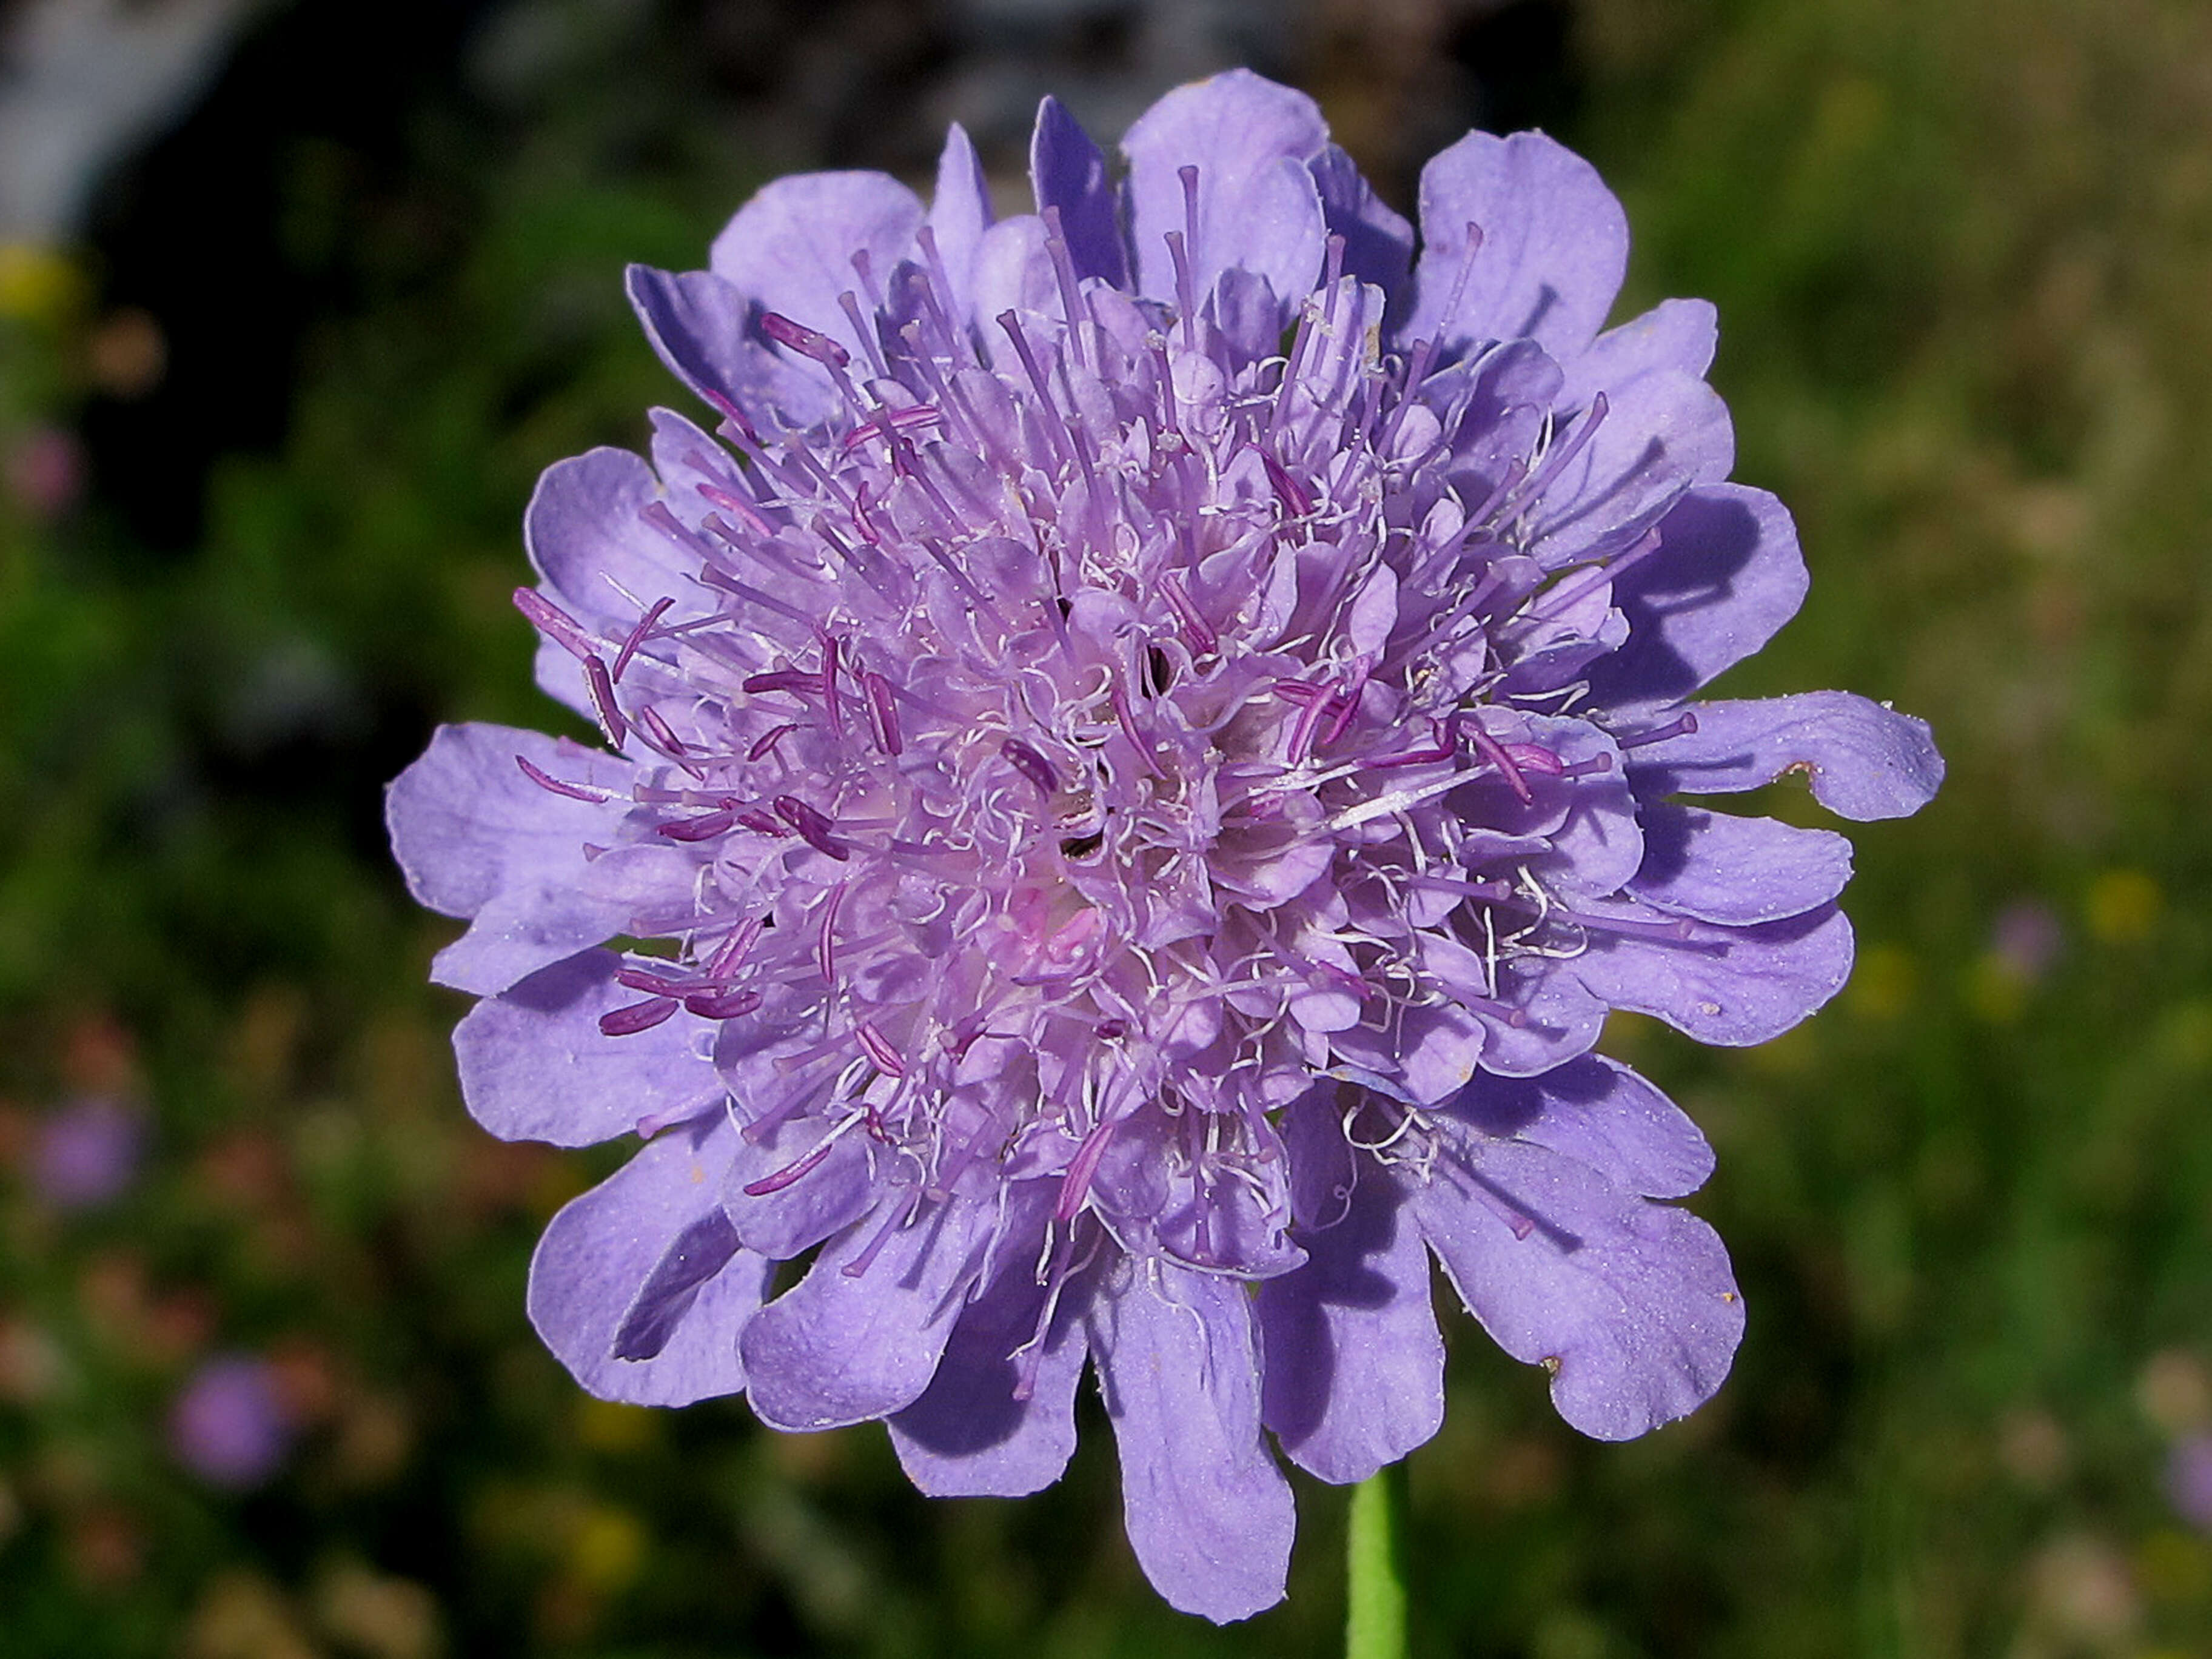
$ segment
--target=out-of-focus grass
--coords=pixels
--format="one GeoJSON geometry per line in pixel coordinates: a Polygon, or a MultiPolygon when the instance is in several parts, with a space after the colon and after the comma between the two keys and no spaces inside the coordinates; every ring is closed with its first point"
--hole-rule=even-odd
{"type": "MultiPolygon", "coordinates": [[[[2212,12],[2149,0],[1807,0],[1667,6],[1588,0],[1575,13],[1587,93],[1572,140],[1625,195],[1638,238],[1632,296],[1715,299],[1744,477],[1796,507],[1815,580],[1807,613],[1728,690],[1850,685],[1934,719],[1953,775],[1929,813],[1858,832],[1860,975],[1833,1010],[1765,1050],[1713,1055],[1629,1021],[1608,1042],[1676,1091],[1717,1143],[1721,1172],[1696,1204],[1731,1243],[1753,1316],[1735,1378],[1705,1413],[1631,1447],[1583,1443],[1551,1418],[1540,1383],[1457,1319],[1447,1429],[1412,1460],[1411,1576],[1418,1650],[1571,1659],[1638,1656],[2212,1654],[2212,1552],[2166,1507],[2167,1447],[2212,1418],[2212,943],[2207,940],[2212,457],[2201,444],[2212,374],[2212,12]]],[[[767,1437],[730,1405],[655,1414],[582,1400],[523,1323],[521,1275],[537,1226],[600,1164],[489,1142],[461,1114],[443,1045],[458,1003],[421,982],[444,927],[407,905],[377,846],[372,777],[299,769],[402,763],[436,718],[549,722],[506,592],[525,574],[515,520],[538,468],[594,441],[639,442],[645,405],[680,397],[629,326],[617,280],[627,258],[687,264],[751,180],[710,143],[626,156],[618,58],[482,156],[434,154],[470,222],[457,265],[408,264],[310,337],[283,452],[223,464],[196,551],[152,561],[96,507],[52,520],[0,509],[0,1650],[11,1654],[1127,1654],[1326,1653],[1339,1626],[1341,1498],[1306,1482],[1291,1606],[1224,1632],[1162,1609],[1127,1558],[1097,1413],[1067,1484],[1021,1504],[924,1504],[905,1490],[878,1434],[767,1437]],[[167,1403],[200,1358],[238,1347],[270,1357],[298,1434],[285,1470],[242,1499],[200,1487],[161,1443],[167,1403]],[[144,1103],[155,1146],[137,1184],[106,1208],[60,1215],[32,1189],[36,1137],[62,1101],[101,1092],[144,1103]]],[[[99,318],[69,277],[0,319],[0,440],[72,415],[99,318]]],[[[358,230],[309,155],[291,199],[301,246],[358,230]]]]}

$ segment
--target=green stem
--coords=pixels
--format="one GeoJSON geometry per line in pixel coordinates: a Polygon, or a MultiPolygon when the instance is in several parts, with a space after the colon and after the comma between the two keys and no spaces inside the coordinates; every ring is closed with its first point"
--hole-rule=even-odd
{"type": "Polygon", "coordinates": [[[1407,1659],[1406,1593],[1396,1559],[1395,1521],[1398,1465],[1390,1466],[1356,1486],[1352,1491],[1347,1548],[1348,1588],[1346,1659],[1407,1659]]]}

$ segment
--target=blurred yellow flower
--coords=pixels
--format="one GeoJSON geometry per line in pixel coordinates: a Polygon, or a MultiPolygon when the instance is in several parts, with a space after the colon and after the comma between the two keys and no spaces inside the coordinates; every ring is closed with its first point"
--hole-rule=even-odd
{"type": "Polygon", "coordinates": [[[55,321],[76,307],[82,294],[82,276],[76,264],[58,250],[36,242],[0,242],[0,317],[36,323],[55,321]]]}

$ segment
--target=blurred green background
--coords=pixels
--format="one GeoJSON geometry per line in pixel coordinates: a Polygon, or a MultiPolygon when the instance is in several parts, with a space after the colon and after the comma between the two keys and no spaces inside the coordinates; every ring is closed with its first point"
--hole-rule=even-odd
{"type": "MultiPolygon", "coordinates": [[[[1584,1443],[1553,1418],[1540,1382],[1455,1316],[1447,1427],[1410,1461],[1409,1571],[1417,1652],[1431,1656],[2212,1656],[2212,8],[2180,0],[1348,0],[1155,6],[1123,0],[421,0],[378,6],[241,4],[193,90],[98,170],[80,212],[0,244],[0,1656],[307,1656],[1326,1655],[1341,1642],[1343,1493],[1299,1480],[1302,1530],[1286,1607],[1220,1632],[1166,1610],[1127,1554],[1103,1420],[1059,1488],[1021,1503],[925,1503],[905,1487],[878,1430],[776,1437],[726,1401],[661,1414],[584,1399],[526,1328],[522,1280],[536,1230],[606,1161],[490,1141],[461,1110],[446,1041],[463,1002],[423,980],[451,927],[408,903],[381,846],[379,790],[445,718],[562,725],[530,684],[518,515],[540,468],[594,441],[641,444],[647,404],[680,402],[623,306],[624,261],[695,266],[729,210],[775,172],[833,163],[923,172],[948,116],[969,121],[1012,196],[1029,108],[1051,86],[1106,135],[1170,82],[1239,58],[1306,87],[1401,207],[1420,159],[1469,125],[1541,125],[1590,155],[1626,201],[1636,238],[1627,304],[1686,293],[1717,301],[1742,478],[1778,490],[1797,513],[1815,583],[1806,613],[1727,690],[1860,689],[1933,720],[1952,775],[1930,811],[1857,832],[1858,976],[1820,1018],[1760,1051],[1711,1054],[1626,1019],[1606,1042],[1675,1092],[1717,1142],[1720,1172],[1693,1203],[1728,1238],[1752,1314],[1733,1380],[1701,1414],[1627,1447],[1584,1443]]],[[[187,0],[64,0],[0,12],[0,39],[57,9],[143,16],[187,0]]]]}

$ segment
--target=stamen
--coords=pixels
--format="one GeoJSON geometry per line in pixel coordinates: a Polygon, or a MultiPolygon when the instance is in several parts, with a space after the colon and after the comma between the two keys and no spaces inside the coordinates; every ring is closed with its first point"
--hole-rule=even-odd
{"type": "Polygon", "coordinates": [[[618,684],[627,665],[661,617],[673,605],[673,598],[663,598],[656,602],[641,618],[618,651],[611,672],[611,679],[618,684]]]}
{"type": "Polygon", "coordinates": [[[1089,314],[1082,305],[1079,287],[1063,229],[1061,211],[1056,204],[1044,207],[1042,216],[1047,228],[1046,248],[1054,270],[1066,325],[1076,361],[1087,368],[1091,365],[1083,325],[1089,314]]]}
{"type": "Polygon", "coordinates": [[[1469,721],[1465,727],[1476,750],[1492,763],[1505,778],[1516,798],[1524,805],[1532,803],[1534,798],[1512,755],[1477,723],[1469,721]]]}
{"type": "Polygon", "coordinates": [[[861,1048],[878,1070],[893,1078],[907,1075],[907,1067],[902,1059],[884,1036],[867,1020],[855,1022],[854,1032],[861,1048]]]}
{"type": "Polygon", "coordinates": [[[861,678],[868,711],[878,745],[889,755],[895,757],[902,751],[902,740],[890,684],[881,673],[872,670],[864,672],[861,678]]]}
{"type": "MultiPolygon", "coordinates": [[[[855,297],[849,289],[840,293],[839,303],[869,360],[875,375],[880,380],[890,377],[876,337],[876,331],[868,325],[855,297]]],[[[855,258],[856,267],[866,255],[863,250],[855,258]]]]}
{"type": "Polygon", "coordinates": [[[806,802],[789,794],[778,796],[772,804],[775,811],[812,848],[841,862],[849,860],[850,849],[831,835],[832,821],[806,802]]]}
{"type": "Polygon", "coordinates": [[[1273,455],[1261,450],[1262,464],[1267,475],[1293,519],[1303,519],[1313,513],[1314,497],[1286,470],[1273,455]]]}
{"type": "Polygon", "coordinates": [[[751,675],[742,682],[742,689],[750,695],[781,691],[805,692],[817,690],[822,684],[821,676],[795,669],[785,669],[751,675]]]}
{"type": "Polygon", "coordinates": [[[1632,750],[1681,736],[1693,734],[1698,730],[1698,719],[1693,712],[1686,709],[1673,720],[1663,725],[1632,736],[1615,738],[1616,746],[1624,750],[1632,750]]]}
{"type": "Polygon", "coordinates": [[[1605,394],[1601,391],[1595,394],[1585,415],[1568,440],[1559,447],[1528,479],[1523,495],[1530,500],[1538,499],[1559,475],[1581,452],[1604,422],[1610,406],[1605,394]]]}
{"type": "Polygon", "coordinates": [[[863,1115],[854,1113],[830,1132],[817,1146],[785,1169],[744,1186],[742,1190],[747,1196],[766,1196],[790,1187],[821,1164],[831,1153],[839,1139],[853,1125],[863,1121],[863,1115]]]}
{"type": "Polygon", "coordinates": [[[1018,770],[1048,799],[1060,787],[1056,773],[1046,758],[1035,749],[1018,739],[1007,738],[999,746],[1001,756],[1018,770]]]}
{"type": "Polygon", "coordinates": [[[1616,557],[1591,566],[1579,576],[1563,582],[1527,609],[1526,615],[1537,619],[1554,617],[1601,586],[1616,580],[1658,550],[1662,542],[1656,526],[1616,557]]]}
{"type": "Polygon", "coordinates": [[[1215,651],[1218,643],[1218,637],[1188,596],[1178,574],[1170,573],[1162,577],[1159,585],[1161,592],[1175,612],[1194,655],[1204,655],[1215,651]]]}
{"type": "Polygon", "coordinates": [[[553,777],[535,765],[526,757],[517,755],[515,758],[520,769],[536,783],[552,793],[571,799],[594,803],[602,803],[615,799],[614,792],[568,782],[553,777]]]}
{"type": "Polygon", "coordinates": [[[1121,1121],[1115,1118],[1101,1123],[1092,1129],[1066,1170],[1054,1213],[1054,1220],[1063,1223],[1072,1220],[1080,1209],[1100,1162],[1121,1121]]]}
{"type": "Polygon", "coordinates": [[[842,370],[850,362],[849,353],[833,338],[775,312],[763,312],[759,321],[762,331],[770,340],[830,368],[842,370]]]}
{"type": "Polygon", "coordinates": [[[512,592],[513,604],[537,629],[580,661],[588,660],[597,654],[599,644],[576,621],[532,589],[520,586],[512,592]]]}
{"type": "Polygon", "coordinates": [[[1109,693],[1109,702],[1120,727],[1149,774],[1156,778],[1164,775],[1150,745],[1139,734],[1126,691],[1117,684],[1109,693]]]}
{"type": "Polygon", "coordinates": [[[604,1035],[612,1037],[637,1034],[661,1024],[675,1013],[678,1006],[677,1001],[664,996],[657,996],[609,1012],[599,1018],[598,1024],[604,1035]]]}
{"type": "Polygon", "coordinates": [[[841,647],[837,637],[825,635],[822,639],[823,666],[820,674],[820,682],[832,735],[842,739],[844,733],[841,702],[837,689],[837,675],[841,647]]]}
{"type": "Polygon", "coordinates": [[[835,926],[846,890],[844,883],[840,882],[830,887],[821,908],[821,917],[817,942],[817,963],[823,980],[833,985],[836,982],[835,926]]]}
{"type": "Polygon", "coordinates": [[[709,840],[726,833],[735,823],[737,814],[734,810],[725,810],[684,821],[663,823],[656,827],[656,833],[668,839],[687,843],[709,840]]]}
{"type": "Polygon", "coordinates": [[[605,664],[597,655],[584,659],[583,665],[591,701],[602,726],[614,748],[619,750],[623,746],[629,733],[629,725],[617,704],[612,680],[605,664]]]}
{"type": "Polygon", "coordinates": [[[684,998],[684,1006],[690,1012],[703,1018],[719,1020],[733,1018],[752,1012],[761,1006],[764,1000],[759,993],[746,988],[722,994],[701,994],[684,998]]]}
{"type": "Polygon", "coordinates": [[[773,726],[753,743],[747,750],[745,758],[750,763],[757,763],[773,750],[784,736],[799,729],[797,722],[784,722],[773,726]]]}

